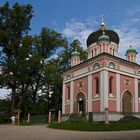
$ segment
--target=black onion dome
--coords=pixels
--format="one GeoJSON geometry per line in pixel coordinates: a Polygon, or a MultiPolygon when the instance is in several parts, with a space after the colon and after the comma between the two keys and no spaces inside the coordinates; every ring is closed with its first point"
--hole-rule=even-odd
{"type": "MultiPolygon", "coordinates": [[[[96,31],[91,33],[88,37],[87,40],[87,47],[94,43],[98,41],[98,39],[103,33],[104,32],[100,29],[96,31]]],[[[117,44],[119,44],[119,38],[118,34],[114,31],[113,30],[109,30],[105,29],[105,35],[109,36],[110,39],[109,40],[117,44]]]]}

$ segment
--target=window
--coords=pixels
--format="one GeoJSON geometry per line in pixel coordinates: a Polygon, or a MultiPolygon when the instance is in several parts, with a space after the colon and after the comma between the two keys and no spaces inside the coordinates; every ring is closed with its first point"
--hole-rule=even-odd
{"type": "Polygon", "coordinates": [[[99,63],[95,63],[93,66],[93,70],[99,69],[100,68],[100,64],[99,63]]]}
{"type": "Polygon", "coordinates": [[[95,78],[96,86],[96,94],[99,94],[99,81],[98,77],[95,78]]]}
{"type": "Polygon", "coordinates": [[[95,57],[97,54],[97,50],[95,48],[95,57]]]}
{"type": "Polygon", "coordinates": [[[109,79],[109,93],[112,94],[112,88],[113,82],[113,78],[112,75],[109,79]]]}
{"type": "Polygon", "coordinates": [[[140,99],[140,82],[138,85],[138,96],[140,99]]]}
{"type": "Polygon", "coordinates": [[[113,49],[113,55],[115,55],[115,49],[113,49]]]}
{"type": "Polygon", "coordinates": [[[138,71],[137,75],[140,76],[140,71],[138,71]]]}
{"type": "Polygon", "coordinates": [[[93,58],[93,50],[91,50],[92,56],[93,58]]]}
{"type": "Polygon", "coordinates": [[[66,77],[67,80],[71,78],[71,75],[69,73],[66,77]]]}
{"type": "Polygon", "coordinates": [[[108,67],[111,68],[115,69],[116,67],[115,63],[111,62],[109,62],[108,67]]]}
{"type": "Polygon", "coordinates": [[[67,99],[70,100],[70,86],[67,86],[67,92],[68,94],[67,99]]]}

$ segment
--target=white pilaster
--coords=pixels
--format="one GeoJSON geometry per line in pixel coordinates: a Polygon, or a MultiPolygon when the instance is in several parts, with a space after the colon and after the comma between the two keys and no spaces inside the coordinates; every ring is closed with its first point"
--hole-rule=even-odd
{"type": "Polygon", "coordinates": [[[120,74],[117,73],[116,76],[116,91],[117,105],[117,110],[116,108],[117,112],[120,112],[120,74]]]}
{"type": "Polygon", "coordinates": [[[65,114],[65,89],[66,85],[64,83],[63,85],[63,90],[62,103],[62,114],[65,114]]]}
{"type": "Polygon", "coordinates": [[[72,80],[70,83],[70,113],[73,113],[73,102],[74,104],[73,99],[74,87],[74,82],[72,80]]]}
{"type": "Polygon", "coordinates": [[[138,79],[135,78],[134,80],[135,88],[135,112],[138,112],[138,79]]]}
{"type": "Polygon", "coordinates": [[[101,53],[103,53],[103,45],[101,45],[101,53]]]}
{"type": "Polygon", "coordinates": [[[104,96],[103,92],[104,94],[103,89],[103,71],[100,71],[100,110],[101,112],[104,111],[104,99],[103,101],[104,97],[104,96]]]}
{"type": "Polygon", "coordinates": [[[88,75],[88,112],[92,112],[92,75],[88,75]]]}
{"type": "Polygon", "coordinates": [[[104,109],[107,108],[108,108],[108,71],[104,70],[103,72],[104,76],[104,109]]]}
{"type": "Polygon", "coordinates": [[[108,71],[104,70],[100,72],[100,110],[101,112],[106,110],[104,109],[107,108],[108,108],[108,71]]]}

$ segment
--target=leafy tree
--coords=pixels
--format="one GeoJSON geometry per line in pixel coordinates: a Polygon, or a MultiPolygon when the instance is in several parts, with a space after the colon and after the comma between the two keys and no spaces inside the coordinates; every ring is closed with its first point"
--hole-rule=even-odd
{"type": "Polygon", "coordinates": [[[72,50],[73,52],[75,48],[76,50],[77,48],[77,50],[80,54],[80,59],[81,61],[85,61],[87,58],[87,51],[82,48],[84,47],[81,47],[81,44],[79,40],[77,39],[76,39],[69,45],[74,49],[72,50]]]}
{"type": "MultiPolygon", "coordinates": [[[[0,49],[2,56],[2,63],[1,61],[3,77],[1,84],[2,84],[7,87],[12,89],[11,112],[13,112],[15,107],[16,91],[16,90],[19,86],[19,79],[21,76],[22,62],[27,57],[28,53],[23,53],[23,51],[26,47],[30,47],[29,46],[24,44],[27,44],[28,37],[27,34],[30,29],[30,22],[33,15],[32,6],[28,4],[22,6],[17,3],[14,4],[12,8],[9,7],[9,3],[8,2],[1,6],[0,9],[0,49]]],[[[25,52],[27,52],[26,49],[25,52]]]]}

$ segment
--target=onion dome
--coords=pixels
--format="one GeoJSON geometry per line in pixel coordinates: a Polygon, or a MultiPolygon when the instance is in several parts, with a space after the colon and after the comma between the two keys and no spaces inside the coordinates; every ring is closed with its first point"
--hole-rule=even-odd
{"type": "Polygon", "coordinates": [[[71,56],[80,56],[80,54],[75,48],[75,51],[71,53],[71,56]]]}
{"type": "Polygon", "coordinates": [[[104,34],[102,35],[98,38],[98,41],[102,41],[106,40],[109,41],[109,36],[108,36],[104,34]]]}
{"type": "Polygon", "coordinates": [[[130,47],[126,50],[126,54],[132,52],[137,54],[137,52],[135,48],[133,48],[130,44],[130,47]]]}
{"type": "Polygon", "coordinates": [[[119,38],[118,34],[114,31],[113,30],[109,30],[105,29],[105,23],[103,21],[103,16],[102,18],[101,29],[98,30],[93,32],[88,36],[87,41],[87,47],[88,47],[92,44],[98,42],[100,40],[108,40],[117,44],[119,44],[119,38]]]}

